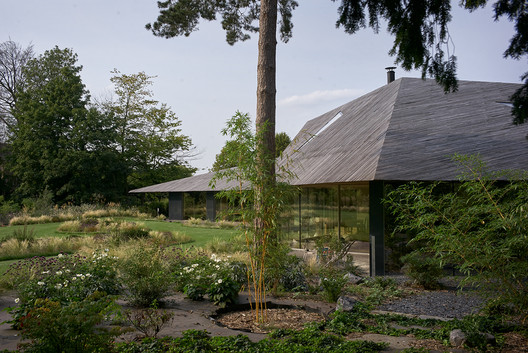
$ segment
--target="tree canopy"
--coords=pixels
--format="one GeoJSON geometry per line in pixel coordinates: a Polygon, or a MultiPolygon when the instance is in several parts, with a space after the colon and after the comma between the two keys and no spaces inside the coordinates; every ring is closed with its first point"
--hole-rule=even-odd
{"type": "MultiPolygon", "coordinates": [[[[386,23],[388,31],[394,36],[394,43],[389,53],[395,57],[395,62],[406,70],[417,69],[421,70],[424,77],[429,76],[434,78],[448,91],[457,91],[457,59],[454,53],[454,46],[449,34],[449,26],[452,8],[450,0],[400,0],[396,1],[376,0],[340,0],[337,17],[336,26],[344,29],[345,33],[353,34],[367,26],[378,32],[382,23],[386,23]]],[[[226,40],[231,45],[240,40],[247,40],[251,33],[259,32],[261,5],[268,1],[251,0],[240,2],[230,2],[207,0],[198,2],[185,0],[158,1],[160,13],[156,21],[146,26],[154,35],[169,38],[182,35],[187,36],[198,29],[200,19],[211,21],[221,17],[222,26],[226,33],[226,40]]],[[[515,23],[515,33],[504,53],[505,57],[520,59],[528,54],[528,12],[526,2],[513,0],[498,0],[492,3],[496,21],[504,17],[515,23]]],[[[278,7],[281,40],[287,42],[292,35],[293,24],[291,15],[298,4],[295,0],[279,0],[278,7]]],[[[528,71],[521,78],[525,83],[512,98],[513,104],[514,123],[522,123],[527,119],[528,105],[528,71]]],[[[471,12],[488,4],[488,0],[462,0],[459,5],[471,12]]]]}
{"type": "Polygon", "coordinates": [[[17,87],[24,82],[23,72],[23,68],[30,59],[34,57],[32,44],[24,48],[17,43],[10,40],[0,44],[0,142],[6,142],[16,123],[14,115],[14,111],[17,95],[17,87]]]}
{"type": "Polygon", "coordinates": [[[88,202],[94,197],[108,197],[119,189],[114,177],[121,172],[118,156],[112,151],[111,119],[88,107],[89,96],[80,76],[81,66],[77,66],[77,55],[70,50],[55,47],[37,58],[30,60],[24,68],[24,82],[17,87],[18,91],[15,112],[17,122],[12,140],[12,171],[18,180],[18,193],[22,196],[37,196],[47,191],[53,193],[55,202],[88,202]]]}
{"type": "Polygon", "coordinates": [[[9,158],[7,172],[13,173],[18,198],[37,197],[44,194],[52,195],[53,202],[60,204],[67,202],[76,203],[121,200],[128,189],[153,184],[191,175],[195,171],[186,163],[184,158],[192,148],[191,139],[181,133],[181,122],[167,106],[154,100],[148,87],[151,83],[151,77],[143,73],[128,75],[121,74],[116,70],[112,79],[116,89],[117,100],[93,104],[80,76],[82,67],[77,64],[77,55],[70,50],[56,47],[29,61],[21,68],[24,79],[17,82],[12,110],[15,121],[9,141],[3,148],[2,158],[9,158]]]}
{"type": "Polygon", "coordinates": [[[100,107],[113,117],[117,135],[116,146],[122,157],[127,164],[129,171],[127,182],[130,188],[135,188],[189,176],[195,171],[183,160],[189,154],[192,148],[192,140],[187,136],[182,134],[181,127],[181,122],[166,104],[162,104],[153,98],[153,94],[149,87],[153,84],[152,80],[154,77],[142,72],[135,74],[123,74],[114,69],[111,81],[114,85],[116,100],[103,102],[100,107]]]}
{"type": "MultiPolygon", "coordinates": [[[[243,150],[241,146],[242,142],[236,139],[227,140],[220,153],[216,155],[215,160],[211,169],[213,171],[219,171],[225,169],[236,167],[239,163],[229,156],[238,151],[242,151],[243,150]]],[[[275,134],[276,146],[276,153],[275,158],[279,157],[289,144],[290,144],[291,140],[287,133],[283,132],[275,134]]]]}

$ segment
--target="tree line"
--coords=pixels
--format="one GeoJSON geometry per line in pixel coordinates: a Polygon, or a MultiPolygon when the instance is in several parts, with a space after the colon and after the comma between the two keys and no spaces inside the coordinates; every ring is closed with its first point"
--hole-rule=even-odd
{"type": "Polygon", "coordinates": [[[112,71],[113,97],[99,100],[92,99],[81,78],[82,67],[78,63],[78,56],[70,49],[54,48],[36,56],[31,45],[25,48],[11,40],[0,44],[0,196],[18,203],[25,198],[35,198],[45,194],[51,195],[53,204],[121,201],[128,190],[192,175],[195,169],[190,166],[186,158],[193,154],[192,140],[181,131],[181,121],[168,105],[156,101],[150,88],[154,77],[142,72],[134,74],[124,74],[116,70],[112,71]]]}

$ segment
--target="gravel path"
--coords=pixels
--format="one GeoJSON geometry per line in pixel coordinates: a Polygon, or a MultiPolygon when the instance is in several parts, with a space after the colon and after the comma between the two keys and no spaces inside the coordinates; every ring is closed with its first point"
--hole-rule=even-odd
{"type": "MultiPolygon", "coordinates": [[[[469,290],[459,291],[452,282],[445,282],[444,285],[447,289],[439,291],[428,291],[409,296],[378,307],[378,310],[417,315],[433,316],[444,318],[455,318],[460,319],[467,315],[477,313],[482,307],[485,301],[475,293],[469,290]]],[[[401,282],[402,278],[395,278],[396,282],[401,282]]]]}

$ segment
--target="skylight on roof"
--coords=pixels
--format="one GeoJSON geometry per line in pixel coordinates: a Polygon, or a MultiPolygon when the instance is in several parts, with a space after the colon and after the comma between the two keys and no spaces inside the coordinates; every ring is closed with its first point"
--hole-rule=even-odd
{"type": "Polygon", "coordinates": [[[307,144],[314,138],[320,134],[329,127],[343,115],[343,114],[340,110],[334,117],[323,126],[314,134],[309,137],[299,148],[300,149],[307,144]]]}

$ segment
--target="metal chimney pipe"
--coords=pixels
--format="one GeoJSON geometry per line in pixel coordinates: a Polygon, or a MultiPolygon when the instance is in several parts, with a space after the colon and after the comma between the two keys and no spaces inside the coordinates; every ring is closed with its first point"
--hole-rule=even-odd
{"type": "Polygon", "coordinates": [[[396,69],[396,67],[388,67],[384,68],[387,70],[387,85],[395,80],[395,73],[394,69],[396,69]]]}

